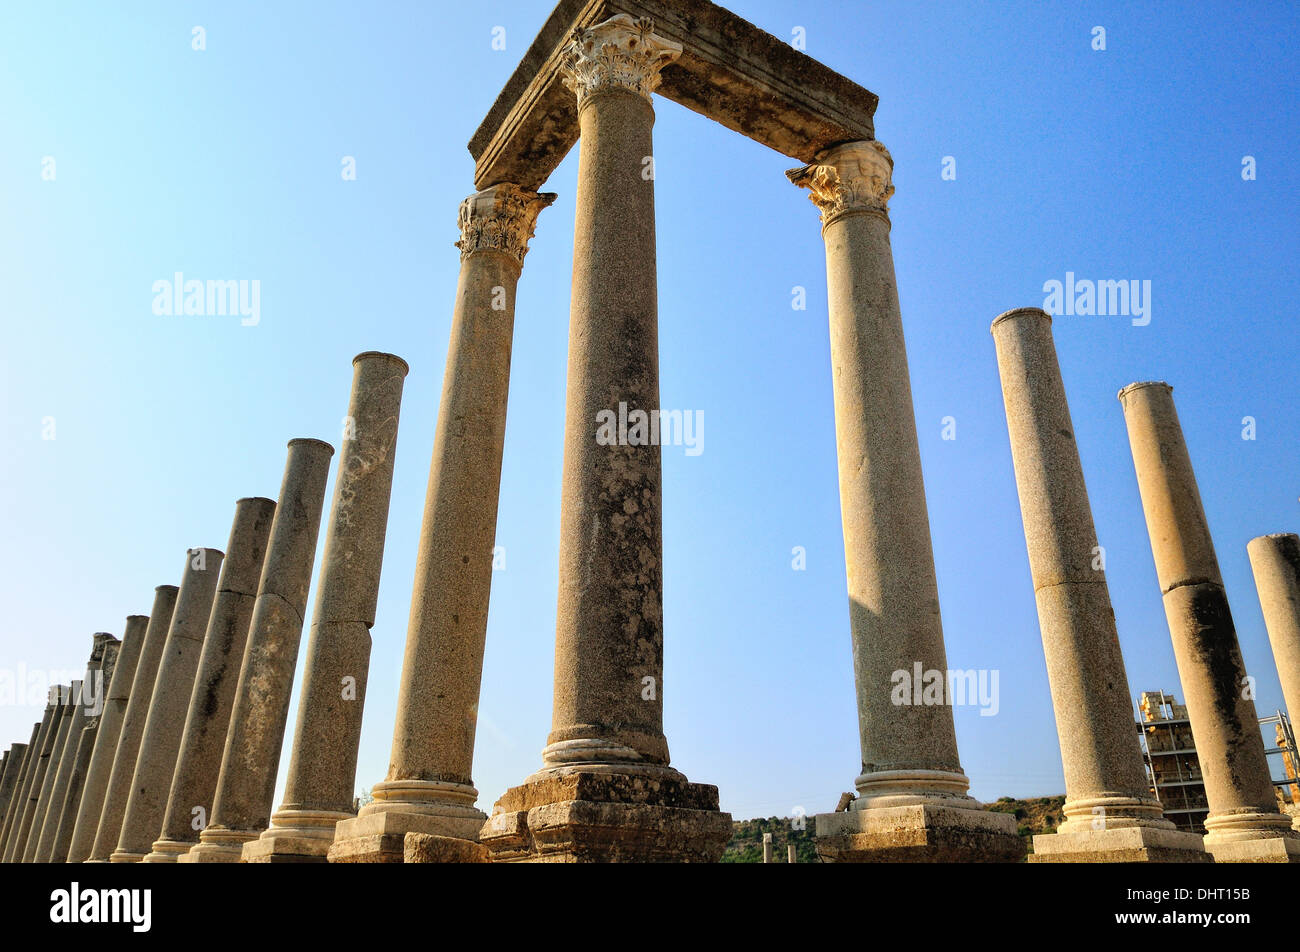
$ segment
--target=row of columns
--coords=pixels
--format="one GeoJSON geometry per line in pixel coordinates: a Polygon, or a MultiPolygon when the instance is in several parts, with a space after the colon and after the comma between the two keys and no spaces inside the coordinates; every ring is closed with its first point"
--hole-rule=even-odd
{"type": "MultiPolygon", "coordinates": [[[[1133,724],[1128,684],[1076,443],[1051,332],[1051,316],[1036,307],[1001,314],[992,324],[1030,565],[1066,779],[1065,821],[1055,834],[1035,837],[1033,861],[1217,862],[1300,862],[1300,835],[1277,806],[1253,700],[1195,478],[1167,383],[1133,383],[1119,392],[1164,604],[1209,805],[1205,838],[1174,829],[1151,794],[1133,724]]],[[[1295,683],[1300,662],[1300,548],[1293,534],[1258,537],[1248,545],[1284,691],[1295,683]]]]}
{"type": "MultiPolygon", "coordinates": [[[[332,448],[316,440],[292,441],[279,500],[240,499],[226,552],[192,550],[180,587],[160,586],[151,615],[129,617],[119,665],[82,770],[61,768],[76,703],[54,698],[27,745],[16,745],[0,767],[5,859],[34,859],[61,834],[44,835],[52,796],[81,791],[65,854],[68,861],[297,862],[717,860],[732,830],[713,786],[691,782],[672,767],[662,722],[663,658],[661,465],[658,445],[604,445],[595,438],[598,415],[621,405],[653,414],[659,406],[653,175],[647,177],[659,72],[683,52],[644,20],[621,15],[576,33],[561,70],[577,101],[580,138],[568,368],[553,720],[539,770],[503,795],[489,818],[477,809],[472,760],[489,599],[517,282],[538,215],[556,196],[502,182],[475,193],[459,209],[461,266],[421,533],[389,772],[355,818],[351,804],[405,363],[382,353],[357,357],[283,805],[271,810],[332,448]]],[[[1241,659],[1167,386],[1135,385],[1122,392],[1142,495],[1212,809],[1204,845],[1165,820],[1144,779],[1105,576],[1092,568],[1096,537],[1046,314],[1022,309],[1000,316],[993,329],[1067,785],[1066,823],[1036,846],[1036,859],[1271,859],[1293,857],[1295,837],[1273,803],[1252,703],[1236,694],[1241,659]]],[[[849,809],[816,817],[818,851],[827,860],[1016,860],[1023,851],[1013,818],[980,809],[959,762],[951,705],[893,703],[895,673],[948,669],[889,231],[893,159],[876,140],[836,145],[788,176],[819,208],[826,251],[835,424],[862,763],[849,809]]],[[[1300,710],[1295,658],[1300,652],[1300,561],[1292,536],[1255,540],[1251,552],[1289,703],[1300,710]]]]}

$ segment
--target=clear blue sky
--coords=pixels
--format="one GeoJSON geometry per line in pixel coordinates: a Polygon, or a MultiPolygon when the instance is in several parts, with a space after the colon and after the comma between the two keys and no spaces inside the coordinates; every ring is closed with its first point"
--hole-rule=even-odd
{"type": "MultiPolygon", "coordinates": [[[[12,4],[0,30],[0,276],[4,314],[0,670],[80,668],[95,630],[121,632],[124,615],[149,612],[154,585],[178,582],[186,546],[224,547],[236,497],[276,494],[290,437],[338,438],[356,352],[387,349],[410,361],[357,784],[368,788],[386,773],[414,565],[458,265],[456,207],[473,186],[466,143],[550,10],[550,3],[241,3],[12,4]],[[262,320],[154,315],[152,285],[178,271],[197,278],[260,280],[262,320]],[[193,26],[206,28],[206,50],[191,49],[193,26]],[[347,155],[356,157],[357,181],[339,175],[347,155]],[[506,50],[492,50],[493,27],[506,27],[506,50]],[[43,157],[55,158],[56,179],[42,180],[43,157]],[[42,440],[43,418],[55,418],[55,440],[42,440]]],[[[1172,382],[1261,711],[1282,702],[1245,552],[1251,536],[1300,529],[1296,330],[1297,78],[1291,46],[1300,19],[1293,4],[936,3],[731,0],[735,11],[784,40],[803,26],[810,54],[880,95],[876,132],[896,159],[893,239],[950,666],[1000,671],[1000,714],[955,711],[963,764],[979,797],[1052,794],[1064,789],[988,323],[1005,308],[1043,303],[1042,283],[1065,276],[1152,281],[1152,321],[1142,328],[1121,317],[1058,317],[1056,338],[1133,690],[1180,691],[1116,391],[1135,379],[1172,382]],[[1256,157],[1258,179],[1242,181],[1244,155],[1256,157]],[[1242,440],[1242,417],[1257,419],[1257,440],[1242,440]],[[941,179],[943,156],[956,158],[957,180],[941,179]],[[956,417],[957,439],[942,440],[943,417],[956,417]],[[1091,49],[1096,25],[1106,27],[1106,51],[1091,49]]],[[[859,767],[833,428],[823,249],[815,207],[782,174],[796,163],[662,99],[656,129],[662,405],[705,413],[704,454],[664,450],[666,729],[675,763],[694,780],[718,784],[724,807],[742,817],[830,810],[859,767]],[[791,547],[807,548],[807,571],[791,570],[791,547]],[[792,310],[792,287],[807,287],[808,310],[792,310]]],[[[475,770],[482,810],[538,766],[550,721],[575,150],[547,183],[560,199],[542,214],[520,286],[498,534],[508,565],[494,576],[475,770]]],[[[26,741],[39,706],[0,706],[2,742],[26,741]]]]}

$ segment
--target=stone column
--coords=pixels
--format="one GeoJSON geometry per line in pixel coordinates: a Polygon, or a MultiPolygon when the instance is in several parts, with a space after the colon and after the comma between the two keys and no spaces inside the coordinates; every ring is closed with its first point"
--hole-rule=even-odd
{"type": "Polygon", "coordinates": [[[92,694],[87,696],[84,712],[85,724],[79,735],[55,829],[55,834],[47,862],[64,863],[66,859],[77,817],[86,777],[107,700],[108,687],[116,670],[122,644],[118,639],[108,636],[109,640],[105,642],[99,670],[94,676],[92,694]]]}
{"type": "Polygon", "coordinates": [[[1054,834],[1035,836],[1032,862],[1208,862],[1200,836],[1175,829],[1152,794],[1134,726],[1127,678],[1072,423],[1052,337],[1052,318],[1040,308],[1019,308],[1002,314],[992,323],[1016,480],[1066,782],[1065,820],[1054,834]]]}
{"type": "Polygon", "coordinates": [[[101,713],[105,691],[103,669],[106,662],[111,665],[116,653],[117,639],[108,633],[97,633],[81,688],[74,700],[73,716],[59,758],[53,781],[44,814],[36,820],[40,824],[39,835],[34,825],[32,837],[36,844],[32,862],[50,863],[77,755],[85,728],[101,713]]]}
{"type": "Polygon", "coordinates": [[[662,725],[663,669],[661,464],[659,446],[648,438],[659,409],[655,221],[652,164],[653,95],[662,69],[680,56],[682,48],[654,34],[652,21],[622,14],[576,33],[561,65],[565,82],[577,97],[580,133],[567,385],[553,719],[541,770],[502,796],[480,836],[495,859],[717,861],[730,835],[730,817],[719,812],[716,787],[691,783],[672,767],[662,725]],[[629,421],[628,439],[607,440],[609,415],[629,421]]]}
{"type": "Polygon", "coordinates": [[[64,747],[72,725],[78,714],[83,681],[74,679],[69,686],[60,686],[60,705],[59,718],[52,730],[30,794],[14,855],[14,862],[30,863],[34,861],[36,848],[49,802],[50,795],[64,747]]]}
{"type": "Polygon", "coordinates": [[[129,697],[124,710],[122,724],[109,778],[103,797],[103,806],[87,862],[108,862],[113,851],[117,847],[137,762],[140,745],[156,685],[157,676],[179,591],[176,586],[166,585],[155,588],[155,596],[135,670],[129,697]]]}
{"type": "Polygon", "coordinates": [[[1172,398],[1172,388],[1162,382],[1134,383],[1119,391],[1163,601],[1208,800],[1205,845],[1217,862],[1300,862],[1300,835],[1291,830],[1291,819],[1279,811],[1270,776],[1255,707],[1246,690],[1246,672],[1196,481],[1172,398]]]}
{"type": "Polygon", "coordinates": [[[51,692],[43,717],[34,730],[27,750],[16,790],[6,811],[3,832],[0,836],[0,862],[12,862],[12,847],[26,804],[45,739],[56,717],[57,709],[51,692]]]}
{"type": "Polygon", "coordinates": [[[224,560],[190,697],[178,756],[175,763],[160,833],[144,863],[171,862],[197,844],[200,831],[212,816],[213,803],[238,678],[245,653],[248,632],[274,514],[275,501],[254,496],[238,500],[224,560]]]}
{"type": "Polygon", "coordinates": [[[195,679],[224,558],[224,552],[209,547],[187,550],[187,560],[156,680],[116,849],[109,855],[112,863],[131,863],[143,860],[161,829],[195,679]]]}
{"type": "MultiPolygon", "coordinates": [[[[6,753],[3,770],[0,774],[0,820],[7,815],[8,807],[12,801],[17,789],[28,746],[27,744],[18,743],[13,745],[6,753]]],[[[34,736],[39,730],[39,724],[34,727],[34,736]]]]}
{"type": "Polygon", "coordinates": [[[1300,718],[1300,537],[1292,533],[1276,533],[1252,539],[1247,548],[1287,710],[1293,719],[1300,718]]]}
{"type": "Polygon", "coordinates": [[[332,446],[316,439],[296,439],[289,441],[287,462],[250,623],[246,648],[234,700],[210,822],[200,834],[200,842],[177,861],[238,863],[244,843],[254,838],[269,825],[275,785],[315,555],[332,446]]]}
{"type": "Polygon", "coordinates": [[[79,863],[88,859],[97,832],[133,680],[144,642],[149,618],[142,615],[131,615],[126,618],[122,641],[107,691],[89,763],[85,770],[85,778],[66,853],[66,862],[79,863]]]}
{"type": "Polygon", "coordinates": [[[363,708],[390,498],[402,391],[408,365],[393,355],[367,351],[353,359],[354,374],[318,586],[284,800],[260,839],[245,844],[242,855],[245,862],[325,862],[339,821],[353,816],[352,805],[363,708]]]}
{"type": "MultiPolygon", "coordinates": [[[[461,263],[421,531],[390,764],[386,779],[373,788],[374,800],[355,818],[338,821],[330,862],[403,862],[404,834],[413,832],[474,842],[485,817],[475,806],[472,759],[486,628],[509,379],[516,287],[538,214],[557,197],[502,183],[468,197],[459,211],[461,263]]],[[[453,844],[447,849],[464,851],[471,848],[453,844]]]]}
{"type": "Polygon", "coordinates": [[[821,216],[827,263],[830,340],[839,478],[862,759],[852,810],[816,817],[817,849],[825,860],[952,861],[1014,861],[1024,852],[1013,817],[984,811],[966,794],[969,784],[959,762],[950,697],[937,704],[924,691],[925,684],[946,683],[946,656],[901,317],[889,236],[893,160],[883,145],[873,140],[846,143],[824,151],[813,164],[786,173],[795,185],[808,188],[821,216]]]}

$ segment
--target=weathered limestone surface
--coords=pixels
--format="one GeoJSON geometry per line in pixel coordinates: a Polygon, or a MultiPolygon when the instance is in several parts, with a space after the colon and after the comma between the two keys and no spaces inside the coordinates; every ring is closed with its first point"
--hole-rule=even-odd
{"type": "Polygon", "coordinates": [[[238,499],[228,544],[206,630],[169,789],[161,830],[144,862],[171,862],[198,842],[200,830],[211,814],[236,686],[245,651],[250,621],[275,510],[275,501],[262,497],[238,499]]]}
{"type": "Polygon", "coordinates": [[[142,615],[131,615],[126,618],[123,636],[111,677],[105,679],[108,687],[89,762],[85,769],[83,787],[66,850],[66,862],[81,863],[89,857],[98,827],[133,681],[145,639],[149,618],[142,615]]]}
{"type": "Polygon", "coordinates": [[[403,360],[387,353],[365,352],[355,358],[345,437],[340,456],[316,599],[284,801],[259,839],[246,843],[242,855],[244,862],[271,862],[282,856],[323,862],[334,839],[336,822],[350,817],[371,646],[392,483],[402,390],[409,367],[403,360]]]}
{"type": "Polygon", "coordinates": [[[1096,852],[1095,861],[1207,861],[1199,835],[1177,831],[1151,793],[1133,724],[1128,683],[1068,404],[1052,337],[1050,315],[1038,308],[1019,308],[1000,315],[992,324],[1029,560],[1066,782],[1065,820],[1054,834],[1035,837],[1032,861],[1075,860],[1081,853],[1096,852]]]}
{"type": "Polygon", "coordinates": [[[119,641],[109,633],[96,633],[81,690],[75,701],[73,716],[60,758],[41,825],[40,834],[37,838],[32,862],[45,863],[52,862],[56,840],[62,820],[79,750],[83,743],[85,731],[96,724],[104,703],[104,667],[114,663],[119,641]]]}
{"type": "Polygon", "coordinates": [[[461,264],[420,538],[389,771],[357,818],[339,820],[328,858],[333,862],[401,862],[407,831],[475,839],[485,817],[475,806],[477,795],[471,776],[476,719],[487,619],[508,390],[516,288],[538,214],[556,198],[503,183],[466,198],[459,210],[461,264]]]}
{"type": "Polygon", "coordinates": [[[1247,548],[1287,710],[1300,719],[1300,537],[1293,533],[1278,533],[1255,538],[1248,543],[1247,548]]]}
{"type": "Polygon", "coordinates": [[[879,141],[855,141],[826,150],[812,164],[787,173],[793,184],[807,188],[820,211],[826,252],[837,453],[863,770],[855,781],[859,794],[850,811],[817,817],[818,849],[825,859],[940,861],[957,856],[970,860],[1012,860],[1023,853],[1013,818],[985,813],[966,793],[969,783],[959,763],[952,712],[948,704],[894,704],[892,692],[895,672],[948,671],[899,302],[890,245],[887,203],[893,193],[891,156],[879,141]],[[881,852],[878,856],[854,857],[860,849],[881,852]],[[879,809],[892,811],[879,817],[865,815],[879,809]]]}
{"type": "Polygon", "coordinates": [[[187,551],[185,568],[157,676],[117,846],[109,858],[112,863],[139,862],[147,855],[162,825],[186,716],[224,557],[222,550],[198,548],[187,551]]]}
{"type": "MultiPolygon", "coordinates": [[[[29,744],[16,743],[10,747],[6,754],[3,771],[0,775],[0,824],[7,815],[9,805],[12,801],[17,789],[29,744]]],[[[33,728],[33,737],[39,730],[39,723],[33,728]]]]}
{"type": "Polygon", "coordinates": [[[475,182],[478,189],[509,181],[536,190],[550,175],[580,138],[577,104],[565,83],[564,58],[574,31],[607,21],[618,15],[652,18],[656,34],[665,42],[682,47],[681,55],[662,72],[659,94],[800,162],[810,162],[822,150],[838,143],[872,138],[877,96],[724,8],[702,0],[562,0],[547,20],[468,145],[476,164],[475,182]]]}
{"type": "Polygon", "coordinates": [[[1201,499],[1169,387],[1163,382],[1134,383],[1118,392],[1124,412],[1144,512],[1192,731],[1195,738],[1209,806],[1204,844],[1217,862],[1300,862],[1300,835],[1291,830],[1291,819],[1278,811],[1254,704],[1244,689],[1246,673],[1201,499]]]}
{"type": "Polygon", "coordinates": [[[108,862],[118,842],[134,776],[139,751],[179,591],[175,585],[157,586],[125,709],[117,746],[104,795],[102,809],[87,862],[108,862]]]}
{"type": "Polygon", "coordinates": [[[681,55],[682,46],[653,33],[650,21],[616,16],[576,34],[560,61],[564,82],[575,96],[581,133],[569,343],[553,722],[540,771],[502,797],[480,835],[496,861],[717,860],[730,836],[730,818],[718,811],[716,787],[691,783],[671,766],[662,726],[663,659],[661,465],[659,445],[601,445],[595,438],[600,411],[650,414],[659,410],[656,265],[653,177],[641,174],[652,154],[653,95],[662,69],[681,55]]]}
{"type": "Polygon", "coordinates": [[[201,833],[199,843],[177,860],[181,862],[239,862],[243,843],[255,838],[269,823],[275,783],[313,567],[332,446],[316,439],[294,439],[288,443],[288,456],[253,611],[210,822],[201,833]]]}
{"type": "Polygon", "coordinates": [[[36,848],[39,840],[53,787],[63,752],[73,724],[79,717],[83,680],[73,680],[70,686],[61,686],[59,719],[40,772],[30,794],[28,806],[20,832],[22,840],[14,854],[15,862],[31,863],[35,861],[36,848]]]}
{"type": "Polygon", "coordinates": [[[53,701],[54,694],[51,692],[43,717],[34,730],[27,750],[16,790],[6,811],[4,827],[0,847],[3,851],[3,862],[7,863],[12,861],[13,849],[17,828],[20,824],[46,737],[56,716],[57,708],[53,701]]]}

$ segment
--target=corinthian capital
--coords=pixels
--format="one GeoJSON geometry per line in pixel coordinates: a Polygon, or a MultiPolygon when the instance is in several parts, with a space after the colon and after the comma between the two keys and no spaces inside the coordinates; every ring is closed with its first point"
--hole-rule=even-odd
{"type": "Polygon", "coordinates": [[[895,190],[891,183],[893,160],[885,146],[875,139],[847,143],[825,150],[813,164],[788,171],[787,176],[796,186],[809,188],[811,201],[820,209],[823,226],[843,213],[858,210],[887,213],[887,203],[895,190]]]}
{"type": "Polygon", "coordinates": [[[511,255],[521,266],[528,249],[528,241],[533,236],[535,223],[540,211],[552,204],[557,198],[556,193],[540,193],[509,183],[501,183],[471,195],[462,202],[459,209],[459,224],[461,237],[455,244],[460,249],[462,260],[475,252],[486,249],[493,249],[511,255]]]}
{"type": "Polygon", "coordinates": [[[653,33],[653,20],[647,16],[635,20],[630,14],[620,14],[593,26],[575,30],[572,41],[562,60],[561,68],[566,86],[577,94],[579,106],[586,97],[601,89],[620,88],[631,90],[641,95],[648,101],[660,82],[660,70],[681,55],[682,47],[653,33]]]}

